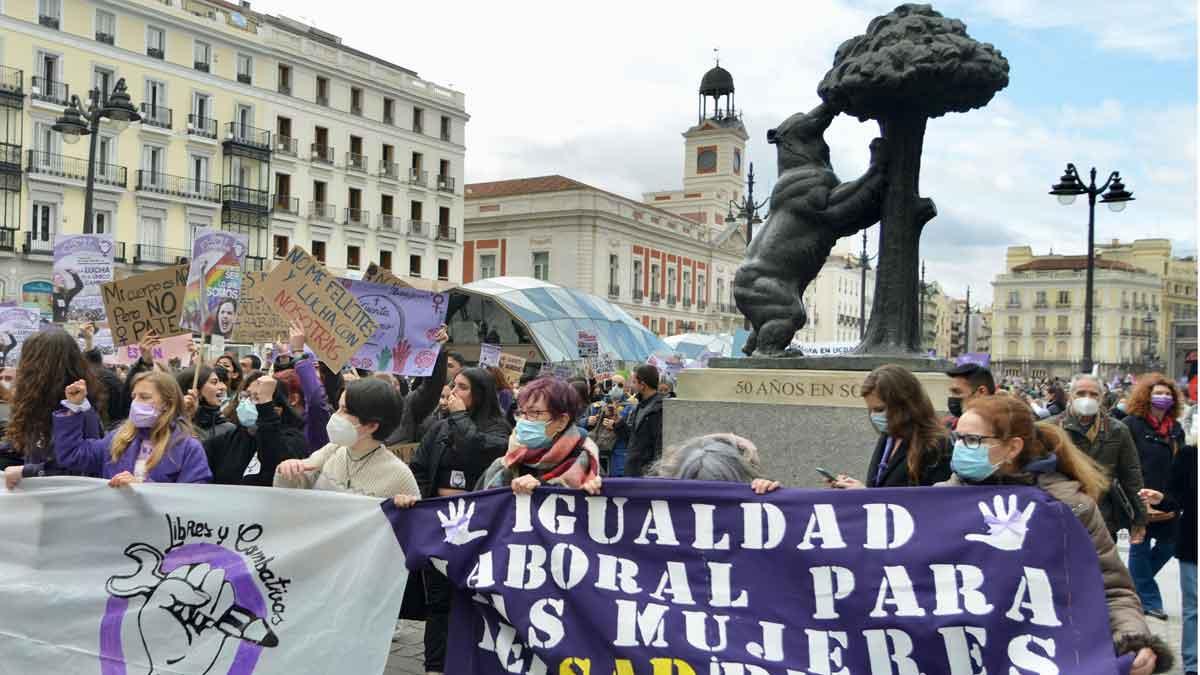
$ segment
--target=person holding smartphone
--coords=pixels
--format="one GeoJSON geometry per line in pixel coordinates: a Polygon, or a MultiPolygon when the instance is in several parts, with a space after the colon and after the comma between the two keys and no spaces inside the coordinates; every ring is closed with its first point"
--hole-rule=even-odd
{"type": "Polygon", "coordinates": [[[926,392],[915,376],[903,367],[889,364],[879,367],[865,377],[861,390],[871,423],[878,432],[879,437],[867,469],[865,482],[842,474],[827,482],[831,487],[845,489],[876,487],[930,486],[950,478],[950,459],[952,448],[947,431],[940,421],[926,392]]]}

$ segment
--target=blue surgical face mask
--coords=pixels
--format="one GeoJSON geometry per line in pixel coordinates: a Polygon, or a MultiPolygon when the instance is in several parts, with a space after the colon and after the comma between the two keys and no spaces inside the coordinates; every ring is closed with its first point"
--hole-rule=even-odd
{"type": "Polygon", "coordinates": [[[258,418],[258,411],[256,406],[249,398],[244,398],[237,404],[236,413],[239,421],[244,427],[253,428],[256,426],[258,418]]]}
{"type": "Polygon", "coordinates": [[[995,472],[999,465],[991,463],[988,453],[990,447],[981,443],[978,448],[972,449],[967,447],[964,441],[960,440],[955,443],[952,456],[951,463],[952,471],[963,479],[974,482],[979,482],[985,480],[995,472]]]}
{"type": "Polygon", "coordinates": [[[888,429],[888,421],[886,412],[877,413],[873,412],[870,415],[870,421],[880,434],[887,433],[888,429]]]}
{"type": "Polygon", "coordinates": [[[521,446],[532,449],[541,449],[550,445],[553,439],[549,438],[546,433],[547,425],[547,421],[539,421],[518,419],[515,431],[517,440],[521,446]]]}
{"type": "Polygon", "coordinates": [[[614,385],[608,392],[608,397],[610,401],[619,401],[624,400],[625,396],[624,390],[622,387],[614,385]]]}

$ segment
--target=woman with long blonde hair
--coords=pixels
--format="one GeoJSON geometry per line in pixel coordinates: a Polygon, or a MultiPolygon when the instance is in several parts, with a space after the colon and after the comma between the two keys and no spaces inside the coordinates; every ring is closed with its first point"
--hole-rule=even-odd
{"type": "Polygon", "coordinates": [[[954,445],[951,464],[954,475],[942,485],[1026,485],[1038,488],[1067,505],[1087,529],[1098,556],[1104,585],[1114,650],[1117,655],[1134,654],[1130,675],[1148,675],[1169,670],[1173,657],[1166,643],[1152,633],[1147,624],[1129,572],[1121,560],[1096,501],[1106,494],[1109,481],[1100,465],[1076,446],[1056,423],[1035,421],[1032,409],[1026,404],[1011,397],[990,396],[971,400],[953,433],[954,445]]]}
{"type": "Polygon", "coordinates": [[[109,479],[110,486],[119,487],[141,482],[208,483],[212,476],[202,445],[193,436],[183,408],[183,395],[174,377],[157,371],[139,374],[132,383],[132,400],[129,417],[121,426],[101,439],[86,439],[83,433],[84,414],[90,407],[87,401],[87,382],[79,380],[67,386],[60,410],[53,414],[53,439],[58,462],[66,469],[109,479]]]}

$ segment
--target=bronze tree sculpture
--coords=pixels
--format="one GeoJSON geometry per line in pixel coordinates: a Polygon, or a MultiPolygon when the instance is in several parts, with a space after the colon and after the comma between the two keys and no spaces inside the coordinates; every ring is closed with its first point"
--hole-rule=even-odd
{"type": "Polygon", "coordinates": [[[906,4],[871,21],[865,33],[844,42],[836,52],[834,64],[818,87],[818,95],[835,110],[878,122],[887,149],[886,188],[882,207],[879,259],[871,319],[857,353],[882,354],[910,354],[920,351],[921,340],[918,310],[918,279],[919,241],[924,225],[937,214],[933,201],[919,195],[920,162],[927,120],[951,112],[964,112],[985,106],[1008,83],[1009,63],[993,45],[972,40],[961,21],[944,17],[927,5],[906,4]]]}

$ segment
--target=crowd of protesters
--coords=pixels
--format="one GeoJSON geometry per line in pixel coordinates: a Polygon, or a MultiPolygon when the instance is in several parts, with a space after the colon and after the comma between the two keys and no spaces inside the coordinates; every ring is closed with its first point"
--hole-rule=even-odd
{"type": "MultiPolygon", "coordinates": [[[[515,387],[500,370],[472,367],[461,354],[443,349],[429,377],[409,379],[386,373],[330,370],[308,350],[303,327],[294,323],[287,342],[268,358],[227,352],[183,370],[152,360],[155,335],[142,339],[140,360],[126,367],[107,367],[96,350],[82,349],[75,338],[54,327],[25,340],[19,367],[0,371],[0,413],[4,436],[0,452],[7,489],[19,489],[22,480],[37,476],[76,475],[105,478],[113,488],[134,489],[141,482],[210,483],[334,491],[386,499],[405,509],[420,501],[498,487],[525,495],[545,484],[599,494],[607,477],[648,477],[740,483],[759,495],[781,487],[765,470],[753,440],[720,432],[663,449],[664,401],[674,396],[670,380],[654,366],[642,365],[627,373],[566,379],[526,377],[515,387]]],[[[863,474],[831,476],[832,489],[1012,484],[1033,486],[1070,506],[1090,535],[1102,571],[1115,653],[1132,655],[1134,675],[1164,672],[1179,655],[1188,674],[1196,672],[1196,421],[1188,392],[1158,373],[1109,382],[1085,373],[1066,380],[996,380],[987,368],[969,364],[949,371],[948,417],[940,417],[920,381],[902,366],[885,365],[868,374],[861,386],[865,416],[878,440],[862,450],[863,474]],[[1151,630],[1145,617],[1166,618],[1156,575],[1172,557],[1179,559],[1183,600],[1183,653],[1175,656],[1151,630]],[[1130,544],[1127,564],[1117,552],[1124,532],[1130,544]]],[[[411,577],[401,616],[425,620],[425,671],[444,673],[451,600],[450,581],[435,568],[411,577]]],[[[444,326],[436,341],[448,341],[444,326]]]]}

